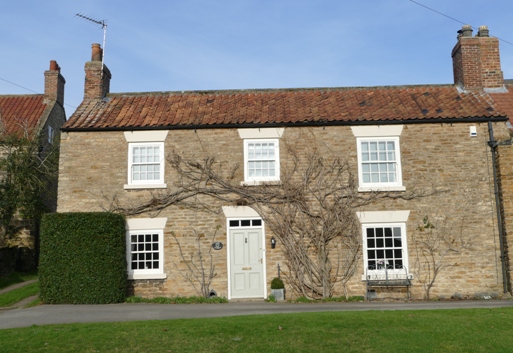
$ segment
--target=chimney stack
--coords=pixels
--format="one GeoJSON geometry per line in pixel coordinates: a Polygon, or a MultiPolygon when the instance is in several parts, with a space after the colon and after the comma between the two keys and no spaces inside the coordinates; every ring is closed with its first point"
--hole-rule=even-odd
{"type": "Polygon", "coordinates": [[[487,26],[480,26],[477,36],[472,37],[472,27],[469,25],[465,25],[458,32],[458,41],[452,51],[454,79],[454,83],[460,85],[464,90],[483,89],[489,89],[500,88],[504,86],[503,72],[501,70],[499,47],[499,42],[497,38],[489,37],[489,31],[487,26]]]}
{"type": "Polygon", "coordinates": [[[45,83],[44,94],[45,98],[49,100],[56,101],[62,106],[64,105],[64,87],[66,82],[64,78],[60,73],[60,67],[55,60],[51,60],[49,70],[45,71],[45,83]]]}
{"type": "Polygon", "coordinates": [[[100,45],[96,43],[92,45],[92,50],[91,61],[85,63],[85,76],[84,99],[102,99],[109,93],[111,76],[110,70],[102,63],[103,51],[100,45]]]}

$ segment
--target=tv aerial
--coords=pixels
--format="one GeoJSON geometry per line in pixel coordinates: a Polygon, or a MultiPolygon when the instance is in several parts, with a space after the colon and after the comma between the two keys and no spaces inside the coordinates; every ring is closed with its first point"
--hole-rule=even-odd
{"type": "Polygon", "coordinates": [[[77,13],[76,16],[90,22],[101,26],[103,30],[103,40],[102,51],[103,49],[102,58],[102,69],[101,74],[103,77],[103,71],[105,54],[106,36],[106,34],[107,24],[105,20],[97,20],[87,16],[77,13]]]}

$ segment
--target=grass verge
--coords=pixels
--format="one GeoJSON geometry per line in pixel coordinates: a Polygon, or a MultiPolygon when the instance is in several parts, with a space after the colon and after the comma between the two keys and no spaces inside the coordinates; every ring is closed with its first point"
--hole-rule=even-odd
{"type": "Polygon", "coordinates": [[[8,292],[0,295],[0,307],[8,307],[24,299],[39,293],[39,284],[40,283],[36,282],[25,286],[8,292]]]}
{"type": "Polygon", "coordinates": [[[37,279],[38,275],[37,272],[23,273],[18,272],[14,272],[9,275],[4,277],[0,277],[0,289],[3,289],[14,284],[21,283],[29,280],[36,279],[37,279]]]}
{"type": "Polygon", "coordinates": [[[407,352],[510,352],[513,345],[513,308],[480,309],[425,311],[389,311],[341,312],[260,315],[202,319],[186,319],[182,320],[35,326],[29,328],[0,330],[0,338],[3,353],[20,352],[228,352],[407,352]]]}

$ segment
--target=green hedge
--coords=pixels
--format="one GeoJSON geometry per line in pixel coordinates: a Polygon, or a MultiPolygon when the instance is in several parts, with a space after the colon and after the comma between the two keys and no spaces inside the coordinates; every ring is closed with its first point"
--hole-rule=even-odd
{"type": "Polygon", "coordinates": [[[123,302],[126,297],[127,278],[125,218],[120,215],[109,213],[56,213],[44,215],[41,225],[40,260],[39,268],[40,298],[44,303],[53,304],[101,304],[123,302]]]}

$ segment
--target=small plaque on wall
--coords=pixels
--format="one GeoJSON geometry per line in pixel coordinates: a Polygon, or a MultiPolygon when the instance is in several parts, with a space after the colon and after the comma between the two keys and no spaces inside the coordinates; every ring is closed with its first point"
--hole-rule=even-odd
{"type": "Polygon", "coordinates": [[[216,250],[221,250],[223,248],[223,244],[220,242],[214,242],[212,245],[213,249],[216,250]]]}

